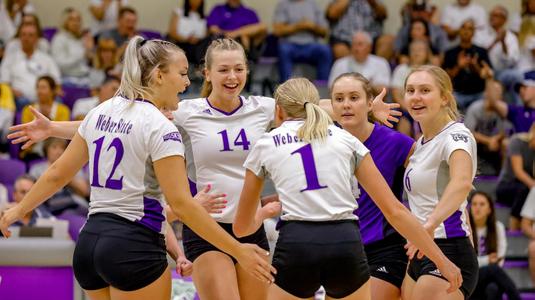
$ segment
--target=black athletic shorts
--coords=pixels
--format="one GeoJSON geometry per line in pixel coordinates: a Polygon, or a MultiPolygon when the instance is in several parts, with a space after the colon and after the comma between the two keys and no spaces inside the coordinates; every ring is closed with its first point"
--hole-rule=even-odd
{"type": "Polygon", "coordinates": [[[166,249],[164,236],[138,223],[133,222],[114,214],[108,213],[100,213],[90,215],[80,234],[75,249],[73,259],[73,268],[75,276],[82,288],[88,290],[94,290],[112,286],[123,291],[133,291],[144,287],[150,284],[160,277],[166,270],[168,265],[166,255],[166,249]]]}
{"type": "MultiPolygon", "coordinates": [[[[201,255],[209,251],[217,251],[225,253],[205,240],[184,224],[182,233],[183,245],[186,258],[192,262],[201,255]]],[[[263,225],[253,234],[238,239],[234,234],[232,228],[232,224],[226,223],[218,223],[225,231],[240,242],[243,243],[255,244],[269,252],[269,245],[263,225]]],[[[236,259],[229,255],[235,264],[237,263],[236,259]]]]}
{"type": "MultiPolygon", "coordinates": [[[[471,295],[475,288],[478,280],[478,269],[479,271],[477,256],[469,238],[465,237],[460,238],[440,239],[435,239],[435,242],[449,260],[455,264],[461,271],[463,282],[460,289],[466,300],[471,295]]],[[[422,259],[415,258],[409,262],[408,275],[416,282],[421,275],[431,275],[446,280],[441,274],[436,266],[431,260],[426,257],[422,259]]]]}
{"type": "Polygon", "coordinates": [[[408,263],[408,259],[404,246],[407,242],[400,234],[396,232],[379,241],[374,242],[364,246],[364,248],[368,261],[371,276],[383,280],[392,284],[398,288],[401,288],[406,272],[408,263]]]}
{"type": "Polygon", "coordinates": [[[358,226],[355,220],[344,220],[342,221],[314,222],[298,221],[282,222],[273,258],[273,265],[277,270],[275,277],[275,284],[287,292],[297,297],[304,298],[313,297],[316,291],[323,285],[327,295],[334,298],[343,298],[353,293],[369,280],[370,276],[358,226]]]}

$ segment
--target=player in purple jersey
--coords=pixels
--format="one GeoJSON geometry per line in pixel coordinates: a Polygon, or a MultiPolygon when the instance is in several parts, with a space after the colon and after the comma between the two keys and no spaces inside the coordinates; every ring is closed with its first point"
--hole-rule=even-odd
{"type": "Polygon", "coordinates": [[[157,40],[147,41],[140,37],[133,37],[126,48],[122,80],[118,95],[92,110],[82,123],[66,151],[42,176],[19,204],[3,213],[0,223],[0,228],[5,237],[10,237],[9,225],[22,218],[28,211],[33,209],[62,187],[90,160],[90,170],[92,179],[90,215],[77,243],[73,260],[73,268],[77,279],[91,299],[169,299],[171,290],[171,276],[168,270],[162,233],[165,220],[160,203],[164,195],[176,215],[201,235],[222,249],[236,257],[242,267],[266,282],[274,280],[269,272],[276,272],[266,261],[267,252],[254,245],[240,244],[220,228],[199,204],[192,200],[188,187],[181,138],[176,129],[157,109],[164,107],[176,109],[178,102],[177,93],[181,92],[190,84],[187,75],[188,63],[183,51],[169,42],[157,40]],[[84,138],[95,134],[104,136],[91,143],[84,138]],[[110,136],[114,140],[106,147],[101,146],[110,136]]]}
{"type": "Polygon", "coordinates": [[[319,95],[313,84],[305,78],[294,78],[280,85],[275,93],[276,105],[276,129],[264,135],[254,146],[244,164],[246,168],[245,180],[233,229],[239,237],[255,231],[261,222],[255,216],[265,176],[270,176],[274,181],[282,206],[282,223],[273,261],[274,266],[279,266],[275,284],[270,287],[270,299],[291,299],[312,297],[320,285],[324,286],[328,299],[370,299],[369,272],[353,210],[357,206],[351,191],[350,180],[355,177],[365,187],[386,217],[400,232],[411,240],[427,248],[426,252],[434,257],[451,276],[451,292],[460,286],[460,270],[445,258],[417,220],[396,198],[380,174],[366,148],[352,135],[332,125],[329,116],[318,106],[319,95]]]}
{"type": "Polygon", "coordinates": [[[409,160],[404,176],[404,188],[407,194],[411,211],[420,221],[447,257],[461,269],[463,280],[462,286],[453,293],[446,293],[446,282],[443,275],[428,258],[416,253],[416,248],[408,243],[409,266],[402,287],[403,299],[422,300],[432,299],[439,300],[468,299],[476,286],[478,273],[478,266],[476,254],[469,237],[471,233],[466,209],[468,193],[471,189],[477,166],[477,151],[475,139],[469,130],[461,123],[457,122],[458,116],[456,102],[452,92],[452,82],[447,73],[439,67],[426,65],[412,70],[405,82],[405,102],[411,116],[420,124],[423,135],[417,140],[415,149],[409,160]]]}
{"type": "MultiPolygon", "coordinates": [[[[414,149],[414,140],[405,135],[369,120],[373,96],[373,88],[365,77],[358,73],[344,73],[334,80],[331,90],[331,100],[322,100],[322,106],[329,110],[332,104],[332,115],[344,129],[360,140],[370,151],[371,156],[380,172],[398,199],[402,199],[403,190],[402,177],[409,158],[414,149]]],[[[401,288],[408,261],[404,247],[406,241],[394,229],[388,222],[368,193],[359,184],[358,208],[356,212],[359,218],[360,230],[371,273],[371,289],[372,299],[399,299],[401,295],[401,288]]],[[[380,96],[384,96],[384,92],[380,96]]]]}

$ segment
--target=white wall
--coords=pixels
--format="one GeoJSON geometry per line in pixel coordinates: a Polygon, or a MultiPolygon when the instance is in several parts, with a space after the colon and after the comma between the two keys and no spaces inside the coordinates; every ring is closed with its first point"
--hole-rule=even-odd
{"type": "MultiPolygon", "coordinates": [[[[182,6],[182,0],[178,1],[174,0],[129,0],[130,5],[137,9],[139,16],[139,27],[153,29],[163,32],[167,32],[168,23],[173,8],[179,5],[182,6]]],[[[83,13],[84,21],[85,26],[89,24],[89,0],[30,0],[36,8],[44,27],[59,25],[61,13],[65,7],[70,6],[75,7],[83,13]]],[[[387,6],[389,16],[385,23],[385,32],[390,33],[396,33],[400,25],[400,9],[405,0],[382,0],[387,6]]],[[[270,24],[272,16],[277,0],[242,0],[242,3],[255,9],[263,22],[270,24]]],[[[503,5],[509,9],[510,13],[520,11],[520,0],[475,0],[488,10],[497,4],[503,5]]],[[[224,2],[224,0],[206,0],[206,13],[208,13],[213,5],[224,2]]],[[[432,0],[440,9],[446,4],[456,0],[432,0]]],[[[330,0],[316,0],[321,7],[326,7],[330,0]]]]}

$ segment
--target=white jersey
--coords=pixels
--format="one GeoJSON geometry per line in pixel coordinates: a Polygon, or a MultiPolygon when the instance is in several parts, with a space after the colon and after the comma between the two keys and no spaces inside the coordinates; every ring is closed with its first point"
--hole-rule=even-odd
{"type": "Polygon", "coordinates": [[[151,103],[140,101],[132,101],[119,97],[114,97],[98,106],[90,111],[80,126],[78,132],[85,140],[89,149],[89,165],[91,189],[89,215],[96,213],[114,213],[131,221],[138,222],[157,232],[164,233],[165,214],[163,209],[165,205],[153,167],[153,162],[166,157],[176,155],[184,156],[184,147],[181,141],[181,137],[175,126],[151,103]]]}
{"type": "Polygon", "coordinates": [[[182,135],[186,151],[186,159],[189,179],[195,183],[197,191],[209,184],[213,185],[211,192],[218,193],[226,193],[228,204],[221,214],[211,214],[216,221],[224,223],[232,223],[236,212],[239,199],[242,190],[245,171],[243,164],[249,152],[257,141],[269,128],[274,116],[275,99],[257,96],[251,96],[247,98],[240,97],[241,105],[233,112],[227,113],[211,106],[206,98],[201,98],[181,101],[178,109],[174,114],[175,124],[182,135]]]}
{"type": "Polygon", "coordinates": [[[280,127],[264,135],[253,148],[244,165],[248,169],[259,177],[263,177],[269,174],[275,185],[282,207],[282,220],[322,221],[352,219],[358,219],[354,213],[358,206],[351,190],[350,182],[354,176],[355,170],[369,150],[356,138],[347,132],[333,125],[329,126],[327,141],[315,141],[308,143],[298,140],[297,131],[303,125],[303,120],[287,120],[280,127]]]}
{"type": "MultiPolygon", "coordinates": [[[[416,142],[415,150],[411,157],[404,175],[404,182],[405,190],[408,196],[411,211],[419,220],[422,224],[426,222],[428,217],[433,211],[441,199],[445,189],[450,180],[448,162],[452,153],[457,150],[464,150],[469,154],[472,160],[472,180],[475,175],[477,167],[477,151],[475,139],[470,131],[462,123],[452,122],[446,126],[432,139],[424,143],[423,136],[416,142]]],[[[436,228],[434,238],[448,238],[469,236],[470,232],[466,210],[467,201],[465,200],[455,212],[436,228]]]]}

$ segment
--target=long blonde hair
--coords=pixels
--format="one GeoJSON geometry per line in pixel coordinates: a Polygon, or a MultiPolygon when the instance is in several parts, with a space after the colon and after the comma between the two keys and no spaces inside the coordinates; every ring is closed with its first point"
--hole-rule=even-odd
{"type": "Polygon", "coordinates": [[[128,43],[124,56],[123,68],[120,85],[116,94],[131,100],[139,98],[149,98],[152,92],[149,86],[152,82],[154,73],[158,68],[163,72],[167,72],[172,59],[173,54],[179,52],[184,53],[181,49],[172,43],[161,40],[146,40],[140,36],[135,36],[128,43]]]}
{"type": "MultiPolygon", "coordinates": [[[[234,40],[229,38],[221,38],[212,41],[208,47],[205,54],[204,61],[204,71],[208,70],[212,67],[213,59],[213,53],[217,51],[223,51],[225,50],[230,51],[237,50],[243,53],[244,61],[247,66],[247,61],[245,51],[241,44],[234,40]]],[[[207,97],[211,94],[212,90],[212,83],[205,79],[202,86],[200,95],[203,97],[207,97]]]]}
{"type": "Polygon", "coordinates": [[[406,89],[407,81],[410,76],[414,73],[419,72],[425,72],[429,74],[434,80],[440,91],[441,96],[445,97],[447,101],[447,105],[446,108],[448,117],[452,120],[456,121],[460,118],[460,114],[458,110],[456,100],[453,95],[453,86],[450,78],[446,71],[439,67],[431,65],[424,65],[413,68],[406,78],[404,84],[404,89],[406,89]]]}
{"type": "Polygon", "coordinates": [[[328,114],[319,106],[319,101],[320,97],[318,91],[311,81],[305,78],[294,78],[286,81],[277,88],[274,95],[276,103],[284,110],[289,117],[294,118],[303,118],[306,122],[298,129],[297,136],[301,139],[308,142],[316,139],[323,140],[327,137],[327,130],[332,121],[328,114]]]}

